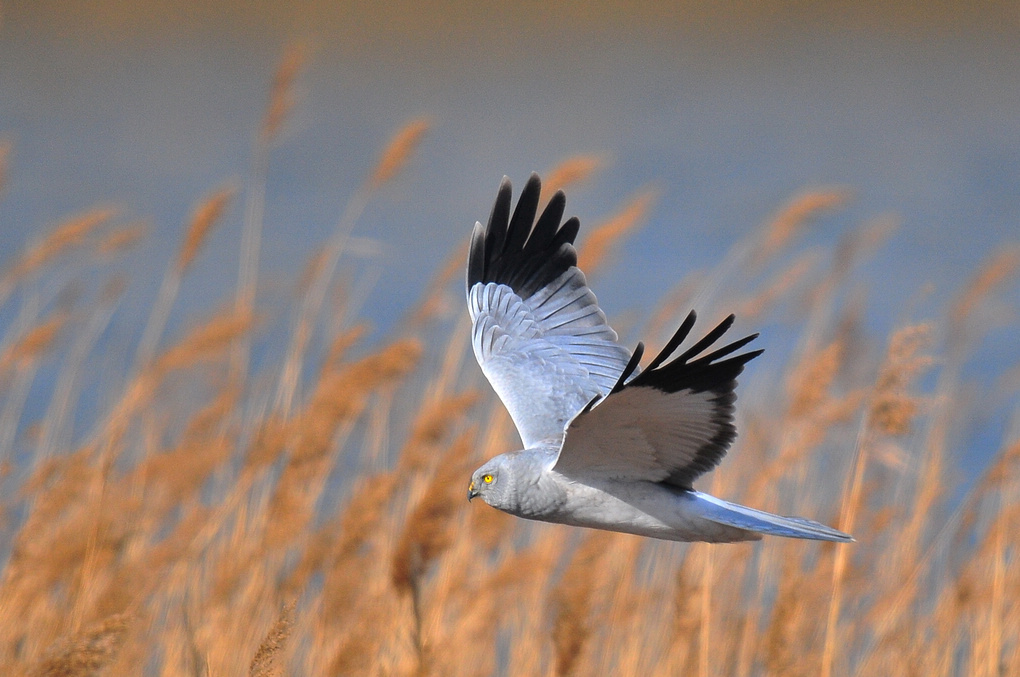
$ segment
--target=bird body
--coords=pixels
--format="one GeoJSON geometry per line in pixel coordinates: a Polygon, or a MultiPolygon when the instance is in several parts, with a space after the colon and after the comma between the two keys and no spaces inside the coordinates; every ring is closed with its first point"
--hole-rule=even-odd
{"type": "Polygon", "coordinates": [[[501,497],[486,492],[485,499],[492,506],[519,517],[540,521],[622,532],[668,540],[727,542],[759,539],[759,534],[703,518],[689,508],[693,492],[671,489],[664,485],[651,482],[630,482],[601,478],[583,480],[564,475],[548,467],[555,459],[556,449],[539,449],[510,452],[495,458],[480,469],[480,476],[495,473],[495,482],[506,482],[516,488],[501,497]],[[509,472],[503,466],[513,466],[512,480],[509,472]]]}
{"type": "Polygon", "coordinates": [[[472,348],[485,375],[511,414],[526,449],[493,457],[472,474],[468,499],[478,496],[493,507],[523,518],[636,534],[665,540],[723,542],[757,540],[764,534],[816,540],[851,541],[851,536],[805,518],[785,517],[734,504],[694,490],[692,481],[718,464],[737,434],[733,422],[736,380],[744,365],[762,351],[738,353],[756,334],[710,350],[734,322],[732,315],[679,355],[674,355],[693,329],[696,317],[692,311],[665,347],[643,370],[638,366],[644,348],[640,343],[633,354],[619,344],[577,264],[573,242],[580,225],[575,217],[560,224],[566,202],[562,192],[555,193],[536,222],[541,180],[532,174],[511,216],[511,186],[505,177],[487,225],[476,224],[472,234],[467,273],[467,301],[472,320],[472,348]]]}

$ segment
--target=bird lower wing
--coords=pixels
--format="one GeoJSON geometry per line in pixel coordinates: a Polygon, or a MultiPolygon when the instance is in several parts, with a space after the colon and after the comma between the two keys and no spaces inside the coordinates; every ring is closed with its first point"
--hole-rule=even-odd
{"type": "Polygon", "coordinates": [[[688,490],[696,477],[714,467],[723,457],[736,435],[733,419],[736,379],[746,363],[762,351],[754,351],[728,357],[755,337],[750,335],[705,355],[700,355],[729,328],[733,321],[732,315],[674,360],[665,362],[690,332],[697,316],[692,312],[666,346],[644,371],[630,379],[626,369],[607,396],[587,407],[570,422],[555,469],[568,476],[660,482],[688,490]]]}

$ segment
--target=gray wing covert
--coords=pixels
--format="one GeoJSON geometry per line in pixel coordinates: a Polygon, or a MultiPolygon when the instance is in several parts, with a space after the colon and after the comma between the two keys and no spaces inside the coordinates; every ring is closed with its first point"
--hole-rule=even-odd
{"type": "Polygon", "coordinates": [[[583,410],[569,425],[555,468],[566,475],[660,482],[689,490],[695,478],[717,466],[737,435],[733,422],[736,380],[746,363],[763,351],[759,350],[730,356],[758,335],[748,336],[706,354],[701,354],[725,333],[735,320],[732,315],[683,353],[667,363],[668,359],[690,332],[697,316],[692,311],[670,341],[642,373],[628,380],[630,368],[636,367],[636,358],[606,397],[583,410]]]}
{"type": "Polygon", "coordinates": [[[565,205],[563,194],[558,191],[535,223],[541,185],[538,176],[532,173],[510,217],[511,185],[504,177],[487,226],[476,224],[472,234],[467,273],[468,305],[472,320],[472,345],[478,363],[510,413],[526,447],[560,445],[566,424],[593,398],[609,394],[630,358],[630,352],[616,342],[617,336],[607,322],[577,265],[573,242],[580,224],[575,217],[560,225],[565,205]]]}

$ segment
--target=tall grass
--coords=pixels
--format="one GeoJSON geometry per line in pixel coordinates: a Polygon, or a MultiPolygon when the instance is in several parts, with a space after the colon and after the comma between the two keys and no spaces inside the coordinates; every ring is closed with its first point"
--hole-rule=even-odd
{"type": "MultiPolygon", "coordinates": [[[[277,78],[246,193],[238,287],[225,293],[222,311],[176,336],[166,334],[166,320],[186,274],[235,190],[221,189],[199,204],[165,275],[136,354],[115,356],[129,376],[103,393],[96,424],[84,434],[70,434],[84,380],[111,348],[101,338],[120,299],[119,288],[75,304],[48,293],[72,252],[83,266],[105,271],[112,257],[129,255],[139,230],[105,209],[72,218],[5,263],[0,276],[0,304],[17,304],[0,344],[0,438],[4,477],[0,595],[0,662],[6,674],[51,675],[463,675],[1020,674],[1020,447],[1014,434],[962,500],[949,501],[957,459],[950,454],[967,420],[968,387],[960,372],[1000,291],[1020,266],[1015,250],[991,258],[946,310],[877,338],[861,324],[862,298],[844,291],[848,275],[889,233],[889,222],[866,223],[835,250],[797,253],[792,242],[809,221],[843,205],[845,190],[826,190],[799,195],[713,269],[679,282],[641,334],[661,342],[693,302],[709,320],[735,308],[759,321],[778,315],[801,331],[795,350],[770,378],[746,379],[741,390],[741,435],[725,464],[701,483],[721,495],[768,510],[809,515],[855,533],[857,544],[840,546],[773,539],[754,545],[688,545],[526,522],[464,500],[469,471],[484,459],[518,445],[511,423],[471,359],[460,289],[463,251],[455,252],[392,338],[368,345],[357,322],[325,327],[319,317],[345,297],[335,271],[363,206],[407,167],[429,124],[415,119],[396,133],[295,289],[294,312],[279,320],[257,304],[258,246],[268,153],[285,119],[301,56],[289,55],[277,78]],[[25,398],[44,361],[60,365],[51,403],[39,421],[26,421],[25,398]],[[285,322],[290,341],[253,365],[250,345],[270,321],[285,322]]],[[[646,191],[586,235],[580,256],[593,274],[645,214],[655,196],[646,191]]],[[[581,156],[549,170],[557,187],[584,179],[601,166],[599,159],[581,156]]]]}

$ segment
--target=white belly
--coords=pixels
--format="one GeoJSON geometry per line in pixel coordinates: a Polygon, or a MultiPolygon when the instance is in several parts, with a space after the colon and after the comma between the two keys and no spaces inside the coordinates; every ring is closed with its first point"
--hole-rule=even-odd
{"type": "Polygon", "coordinates": [[[624,482],[604,481],[588,485],[560,476],[567,499],[552,512],[531,518],[546,521],[634,534],[668,540],[722,542],[757,540],[760,536],[752,532],[711,521],[689,511],[681,491],[649,482],[624,482]]]}

